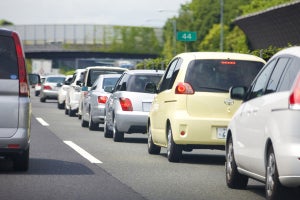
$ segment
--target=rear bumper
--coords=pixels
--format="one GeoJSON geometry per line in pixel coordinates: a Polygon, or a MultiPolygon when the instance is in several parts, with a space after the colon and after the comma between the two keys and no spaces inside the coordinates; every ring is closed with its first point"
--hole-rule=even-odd
{"type": "Polygon", "coordinates": [[[148,112],[132,111],[120,111],[116,113],[115,112],[116,122],[117,122],[116,126],[118,130],[118,131],[128,133],[145,133],[147,129],[148,112]]]}

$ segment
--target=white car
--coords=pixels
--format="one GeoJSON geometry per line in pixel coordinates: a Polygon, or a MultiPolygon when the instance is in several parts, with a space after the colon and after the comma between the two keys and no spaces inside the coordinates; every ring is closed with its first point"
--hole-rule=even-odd
{"type": "Polygon", "coordinates": [[[226,144],[226,181],[229,188],[246,188],[249,177],[265,183],[266,198],[269,200],[280,199],[290,199],[288,195],[293,195],[291,188],[300,186],[300,113],[300,47],[290,47],[275,54],[267,63],[254,80],[249,89],[239,86],[231,88],[231,98],[237,100],[243,100],[242,104],[233,117],[228,126],[226,144]]]}
{"type": "Polygon", "coordinates": [[[121,74],[102,74],[104,75],[99,75],[99,76],[91,87],[87,94],[83,99],[82,116],[81,120],[82,120],[81,126],[84,127],[89,127],[90,130],[97,130],[99,127],[99,123],[103,124],[104,123],[105,113],[105,104],[111,93],[105,91],[105,89],[114,87],[121,74]]]}
{"type": "Polygon", "coordinates": [[[57,100],[58,95],[59,85],[60,84],[64,82],[66,77],[64,76],[66,75],[50,75],[46,76],[45,80],[42,85],[42,87],[40,93],[40,102],[46,102],[47,99],[53,99],[57,100]]]}
{"type": "Polygon", "coordinates": [[[58,96],[57,101],[58,99],[57,103],[58,109],[63,109],[65,108],[65,104],[66,94],[70,86],[69,86],[71,81],[73,77],[72,75],[67,75],[65,80],[64,83],[59,84],[60,88],[58,91],[58,96]]]}
{"type": "Polygon", "coordinates": [[[83,75],[85,71],[85,69],[76,69],[74,73],[70,85],[67,90],[66,92],[65,107],[65,114],[71,116],[75,116],[78,111],[80,95],[81,93],[81,86],[80,84],[83,77],[83,75]]]}

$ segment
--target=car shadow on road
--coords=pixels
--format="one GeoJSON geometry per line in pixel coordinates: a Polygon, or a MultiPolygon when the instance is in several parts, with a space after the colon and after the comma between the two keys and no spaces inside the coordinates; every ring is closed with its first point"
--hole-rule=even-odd
{"type": "Polygon", "coordinates": [[[142,143],[146,144],[147,142],[147,138],[126,138],[125,136],[124,141],[126,143],[142,143]]]}
{"type": "MultiPolygon", "coordinates": [[[[193,154],[183,153],[182,160],[181,158],[180,163],[190,164],[194,164],[211,165],[225,165],[225,156],[223,155],[204,154],[193,154]]],[[[160,155],[167,157],[167,154],[165,153],[161,153],[160,155]]]]}
{"type": "MultiPolygon", "coordinates": [[[[33,175],[31,174],[40,175],[90,175],[95,173],[91,170],[91,169],[80,163],[73,162],[60,160],[51,159],[37,158],[30,158],[29,170],[26,172],[21,172],[24,174],[33,175]]],[[[20,173],[13,170],[13,164],[11,160],[7,159],[0,159],[0,174],[10,174],[20,173]]]]}

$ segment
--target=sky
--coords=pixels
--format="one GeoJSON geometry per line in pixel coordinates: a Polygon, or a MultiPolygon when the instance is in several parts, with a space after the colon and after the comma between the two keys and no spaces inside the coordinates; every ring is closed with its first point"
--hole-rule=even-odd
{"type": "Polygon", "coordinates": [[[165,23],[167,19],[177,15],[181,5],[189,2],[192,0],[0,0],[0,20],[3,19],[11,22],[16,25],[54,24],[88,24],[111,25],[134,26],[145,26],[162,27],[165,23]]]}

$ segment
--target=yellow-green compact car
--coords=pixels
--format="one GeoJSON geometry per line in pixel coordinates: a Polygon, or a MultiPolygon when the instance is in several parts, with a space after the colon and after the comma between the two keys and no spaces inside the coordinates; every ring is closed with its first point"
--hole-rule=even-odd
{"type": "Polygon", "coordinates": [[[169,64],[165,73],[158,86],[155,90],[156,94],[152,103],[148,121],[148,152],[151,154],[159,154],[162,146],[167,148],[167,157],[170,162],[179,162],[182,156],[182,151],[191,151],[194,149],[220,149],[224,151],[227,126],[231,118],[242,102],[230,99],[229,90],[231,86],[249,86],[259,71],[264,66],[265,61],[258,57],[252,55],[235,53],[213,52],[191,52],[180,54],[174,57],[169,64]]]}

